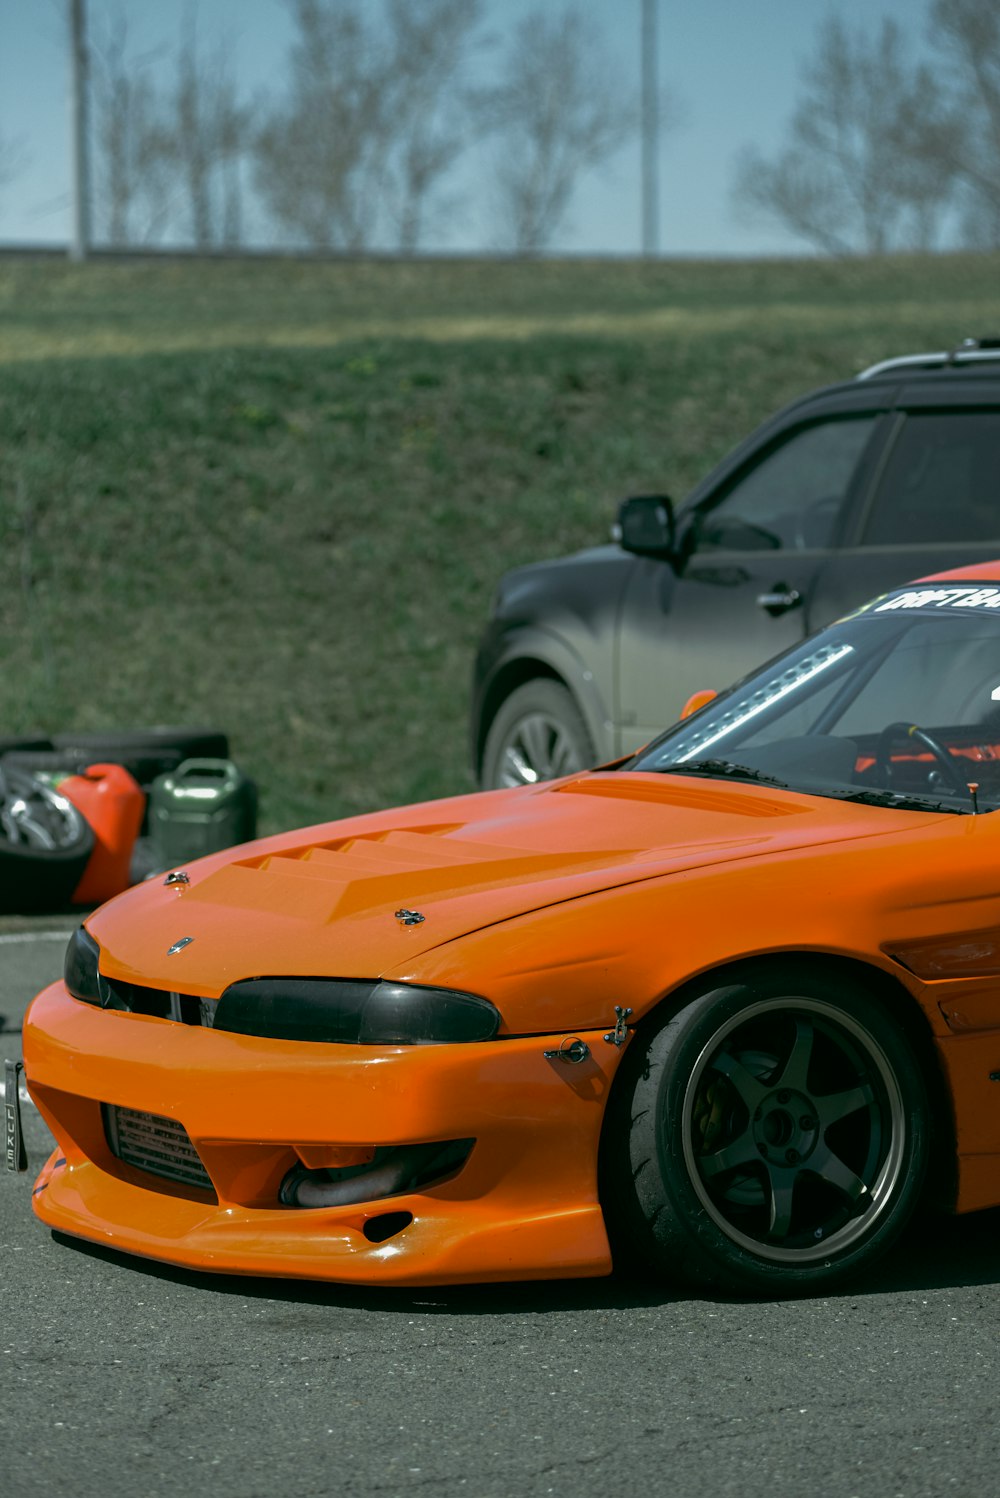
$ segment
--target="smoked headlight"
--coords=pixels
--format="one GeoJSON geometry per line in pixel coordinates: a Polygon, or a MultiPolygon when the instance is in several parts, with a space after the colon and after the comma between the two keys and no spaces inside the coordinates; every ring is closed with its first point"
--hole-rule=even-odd
{"type": "Polygon", "coordinates": [[[67,947],[64,963],[64,982],[71,995],[79,1000],[96,1005],[106,1005],[109,992],[107,983],[99,973],[100,947],[82,924],[72,935],[67,947]]]}
{"type": "Polygon", "coordinates": [[[412,1045],[486,1041],[493,1038],[500,1024],[500,1012],[483,997],[457,991],[388,982],[293,978],[260,978],[233,983],[220,997],[214,1016],[214,1029],[269,1038],[321,1042],[412,1045]]]}

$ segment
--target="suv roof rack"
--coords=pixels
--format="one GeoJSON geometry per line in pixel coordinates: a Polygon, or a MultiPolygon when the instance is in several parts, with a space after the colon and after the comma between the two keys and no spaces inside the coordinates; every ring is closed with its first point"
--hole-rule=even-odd
{"type": "Polygon", "coordinates": [[[859,373],[856,378],[860,380],[872,378],[885,372],[907,367],[945,367],[974,362],[1000,361],[1000,337],[977,338],[966,338],[953,350],[902,356],[881,361],[859,373]]]}

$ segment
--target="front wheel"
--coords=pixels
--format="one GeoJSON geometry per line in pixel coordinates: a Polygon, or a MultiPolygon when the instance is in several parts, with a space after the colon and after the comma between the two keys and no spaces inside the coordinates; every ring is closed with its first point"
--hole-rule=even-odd
{"type": "Polygon", "coordinates": [[[819,977],[807,970],[778,970],[702,994],[632,1048],[609,1119],[603,1159],[605,1199],[615,1246],[665,1274],[729,1290],[784,1294],[823,1289],[871,1265],[897,1238],[918,1200],[928,1155],[928,1103],[919,1067],[900,1028],[864,989],[819,977]]]}

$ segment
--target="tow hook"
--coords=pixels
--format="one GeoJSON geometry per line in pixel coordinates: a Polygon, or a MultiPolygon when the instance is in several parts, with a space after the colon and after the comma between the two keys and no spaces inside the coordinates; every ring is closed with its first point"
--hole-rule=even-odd
{"type": "Polygon", "coordinates": [[[5,1065],[5,1155],[7,1171],[24,1174],[28,1168],[27,1156],[22,1127],[19,1092],[20,1076],[24,1069],[23,1062],[6,1060],[5,1065]]]}

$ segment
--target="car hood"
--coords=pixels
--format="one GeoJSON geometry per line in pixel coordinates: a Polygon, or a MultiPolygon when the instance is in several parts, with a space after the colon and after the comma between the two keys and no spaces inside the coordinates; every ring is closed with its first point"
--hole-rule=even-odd
{"type": "Polygon", "coordinates": [[[537,787],[486,793],[366,816],[264,840],[189,865],[189,884],[167,886],[157,877],[98,910],[86,923],[102,947],[104,970],[113,977],[210,997],[237,979],[269,975],[321,975],[376,978],[387,972],[403,975],[409,962],[433,948],[519,915],[595,893],[691,869],[897,831],[901,814],[914,821],[936,819],[747,785],[652,774],[597,772],[537,787]]]}

